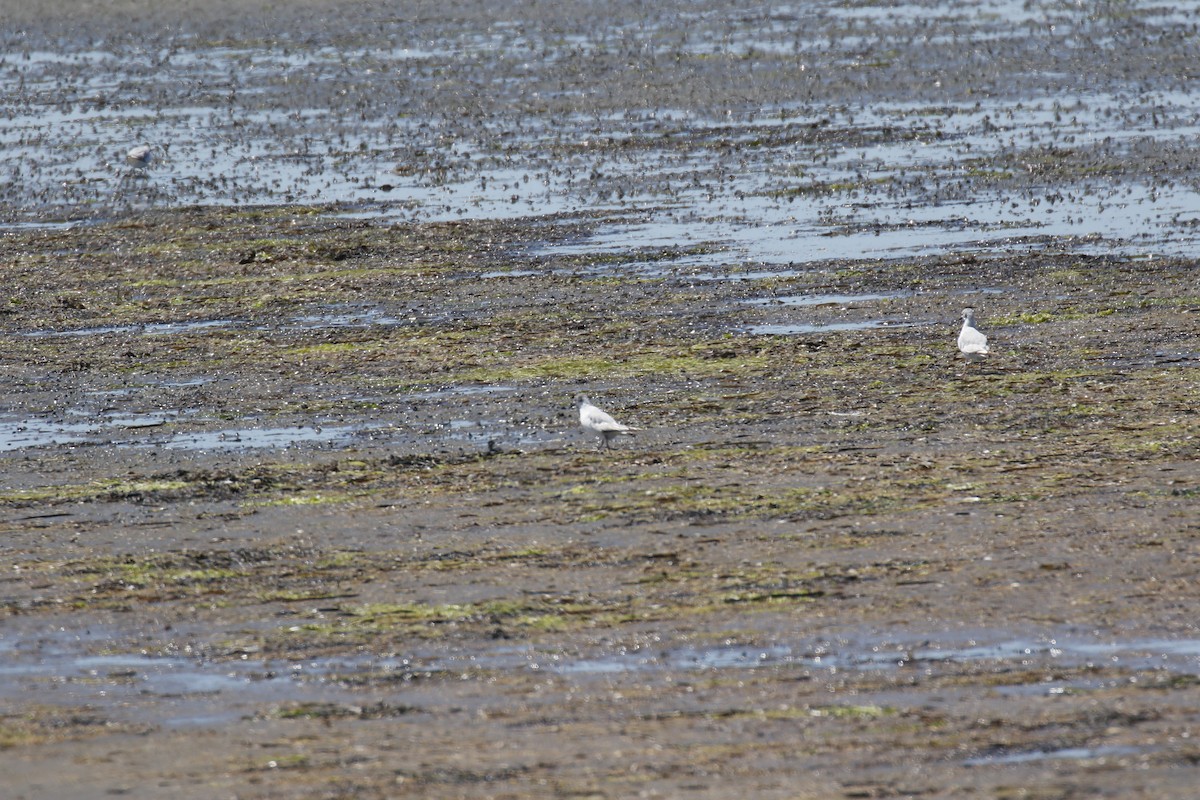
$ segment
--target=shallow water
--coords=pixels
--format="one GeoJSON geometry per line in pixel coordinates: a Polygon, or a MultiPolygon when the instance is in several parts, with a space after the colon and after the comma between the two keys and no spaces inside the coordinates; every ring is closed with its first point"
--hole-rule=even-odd
{"type": "MultiPolygon", "coordinates": [[[[216,319],[107,326],[94,326],[56,330],[37,330],[24,332],[19,335],[31,338],[77,337],[89,337],[111,335],[169,336],[199,334],[254,327],[246,323],[233,320],[216,319]]],[[[328,308],[316,313],[297,315],[282,321],[276,328],[286,330],[329,330],[380,327],[391,327],[411,323],[413,319],[396,317],[381,309],[368,306],[328,308]]]]}
{"type": "Polygon", "coordinates": [[[263,448],[283,449],[300,445],[327,444],[345,444],[361,429],[357,426],[299,426],[269,427],[234,428],[212,431],[182,432],[165,439],[138,443],[134,446],[161,448],[169,450],[208,451],[226,451],[263,448]]]}
{"type": "Polygon", "coordinates": [[[0,422],[0,451],[20,450],[24,448],[76,443],[86,441],[90,435],[96,432],[97,426],[87,423],[75,423],[53,422],[30,419],[0,422]]]}
{"type": "MultiPolygon", "coordinates": [[[[293,661],[245,656],[210,660],[197,655],[154,655],[145,653],[95,652],[97,647],[116,638],[117,630],[90,629],[85,632],[44,633],[35,638],[0,636],[0,699],[37,689],[46,703],[66,705],[100,704],[124,708],[123,717],[173,726],[213,726],[262,710],[262,703],[353,702],[355,685],[378,683],[403,687],[406,675],[486,678],[490,672],[512,670],[546,671],[569,681],[616,675],[699,671],[792,670],[828,672],[926,670],[930,665],[981,662],[1020,667],[1086,668],[1100,665],[1123,668],[1133,682],[1143,670],[1168,670],[1173,674],[1200,675],[1200,640],[1138,640],[1065,638],[1028,640],[996,634],[993,641],[974,640],[959,646],[876,644],[858,639],[791,645],[648,646],[589,656],[506,647],[487,653],[340,656],[293,661]]],[[[980,755],[964,762],[972,767],[1056,759],[1085,759],[1138,754],[1135,748],[1099,747],[980,755]]],[[[996,692],[1053,696],[1073,690],[1070,682],[996,685],[996,692]]],[[[1096,687],[1091,683],[1076,688],[1087,691],[1096,687]]]]}
{"type": "MultiPolygon", "coordinates": [[[[280,450],[297,447],[343,447],[366,440],[397,443],[417,439],[425,443],[466,444],[482,451],[503,447],[543,446],[563,440],[568,431],[553,422],[517,421],[494,417],[469,403],[471,398],[510,394],[518,388],[501,385],[460,385],[426,391],[399,393],[394,396],[412,404],[441,408],[446,402],[457,401],[461,409],[421,415],[416,421],[404,412],[389,412],[368,423],[342,424],[313,423],[282,425],[247,420],[244,424],[215,427],[196,408],[137,413],[98,412],[88,404],[68,408],[58,415],[0,415],[0,452],[46,448],[108,445],[123,448],[220,453],[259,449],[280,450]]],[[[87,394],[104,401],[116,398],[135,404],[150,404],[149,396],[160,384],[147,384],[87,394]]],[[[170,385],[185,388],[204,385],[208,380],[201,378],[170,385]]]]}
{"type": "Polygon", "coordinates": [[[911,327],[916,323],[901,322],[878,319],[850,322],[816,324],[812,323],[778,324],[765,324],[748,326],[748,332],[754,335],[774,336],[779,335],[785,336],[790,335],[813,334],[843,331],[855,331],[885,328],[898,328],[911,327]]]}
{"type": "MultiPolygon", "coordinates": [[[[280,672],[263,663],[244,660],[214,662],[195,657],[152,656],[138,653],[81,654],[69,645],[95,644],[95,631],[79,637],[69,633],[32,642],[0,638],[0,654],[4,654],[4,664],[0,668],[0,698],[10,698],[35,690],[43,702],[50,705],[122,708],[129,719],[174,727],[224,725],[252,713],[260,703],[289,701],[295,693],[297,672],[284,663],[280,672]]],[[[313,686],[306,695],[327,700],[336,692],[325,686],[313,686]]]]}
{"type": "Polygon", "coordinates": [[[1146,749],[1126,746],[1101,746],[1097,747],[1078,747],[1055,750],[1037,750],[1009,753],[993,754],[965,759],[963,764],[967,766],[977,766],[1023,764],[1041,761],[1066,760],[1091,760],[1133,756],[1148,752],[1146,749]]]}
{"type": "Polygon", "coordinates": [[[594,251],[709,244],[710,252],[681,254],[683,266],[785,265],[840,258],[888,258],[942,252],[1046,247],[1067,239],[1074,249],[1189,254],[1200,251],[1200,192],[1193,182],[1158,178],[1153,161],[1186,152],[1200,129],[1200,100],[1170,77],[1120,69],[1120,58],[1141,58],[1126,42],[1125,20],[1133,19],[1164,46],[1188,16],[1146,3],[1128,4],[1123,17],[1052,2],[978,4],[907,3],[885,7],[819,3],[788,7],[741,24],[669,4],[631,31],[567,17],[548,27],[514,19],[477,27],[469,20],[431,20],[409,39],[364,17],[360,44],[342,48],[322,39],[208,43],[185,35],[145,47],[101,46],[91,38],[57,41],[54,49],[18,45],[0,63],[9,91],[1,94],[0,175],[10,189],[0,206],[10,224],[110,218],[137,209],[183,204],[235,205],[313,203],[384,223],[607,212],[615,216],[582,245],[594,251]],[[663,83],[705,97],[704,68],[721,80],[744,81],[744,96],[726,104],[669,104],[585,86],[578,63],[604,63],[614,46],[663,83]],[[1109,53],[1114,67],[1064,88],[1046,72],[1076,55],[1074,38],[1109,53]],[[991,86],[970,86],[955,70],[979,48],[1026,62],[991,86]],[[435,103],[447,81],[476,82],[481,72],[499,76],[469,117],[435,103]],[[123,165],[124,150],[143,141],[157,147],[158,161],[143,175],[123,165]],[[930,81],[922,83],[891,61],[911,51],[928,54],[930,81]],[[871,85],[861,103],[848,104],[841,89],[858,81],[871,85]],[[1030,40],[1044,46],[1017,57],[1030,40]]]}
{"type": "MultiPolygon", "coordinates": [[[[961,645],[938,645],[915,638],[911,643],[873,644],[867,639],[850,638],[799,646],[775,644],[769,646],[725,645],[710,647],[648,647],[589,658],[551,657],[546,666],[565,673],[613,673],[676,669],[749,669],[784,666],[795,666],[828,670],[896,670],[933,665],[984,662],[1011,663],[1022,666],[1056,664],[1067,667],[1119,666],[1133,670],[1163,669],[1190,674],[1200,674],[1200,640],[1159,640],[1083,639],[1075,637],[1036,639],[1007,638],[997,631],[987,640],[973,640],[961,645]]],[[[1049,693],[1054,688],[1041,683],[1032,685],[1035,691],[1049,693]]],[[[530,654],[529,659],[545,662],[547,658],[530,654]]]]}
{"type": "Polygon", "coordinates": [[[496,419],[451,420],[409,430],[387,426],[335,425],[248,426],[164,433],[152,430],[169,425],[176,417],[147,415],[134,417],[105,419],[87,423],[69,423],[26,418],[16,421],[0,422],[0,452],[62,446],[113,445],[126,448],[205,452],[228,452],[258,449],[282,450],[297,447],[344,447],[363,437],[375,440],[401,440],[418,436],[424,441],[469,443],[483,450],[504,446],[542,445],[562,441],[566,432],[496,419]]]}
{"type": "Polygon", "coordinates": [[[836,294],[823,294],[764,298],[747,300],[747,304],[756,305],[809,306],[821,306],[825,305],[842,306],[881,300],[895,299],[906,295],[901,292],[891,292],[889,293],[836,294]]]}

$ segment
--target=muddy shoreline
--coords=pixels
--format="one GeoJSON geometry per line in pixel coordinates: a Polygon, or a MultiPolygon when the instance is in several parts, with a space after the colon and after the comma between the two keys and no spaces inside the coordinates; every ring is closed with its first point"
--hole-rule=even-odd
{"type": "Polygon", "coordinates": [[[77,444],[6,451],[4,643],[12,669],[3,759],[20,785],[69,797],[96,781],[138,795],[138,775],[183,792],[283,796],[532,793],[545,779],[560,793],[727,795],[732,781],[764,796],[795,796],[795,780],[815,780],[813,795],[1005,793],[1012,784],[1051,791],[1187,792],[1197,659],[1193,609],[1194,415],[1192,262],[1040,255],[832,265],[788,277],[697,282],[691,277],[599,277],[577,259],[542,258],[526,274],[480,281],[477,273],[528,260],[532,243],[572,235],[578,223],[509,223],[483,265],[458,262],[474,237],[500,237],[495,224],[392,228],[319,222],[267,261],[277,293],[264,302],[257,273],[230,281],[231,258],[164,269],[161,251],[187,253],[186,231],[216,231],[233,243],[248,237],[241,214],[220,211],[150,217],[86,229],[86,268],[61,269],[62,233],[8,236],[5,259],[51,290],[5,315],[12,380],[5,412],[32,427],[83,417],[93,426],[77,444]],[[646,431],[607,454],[575,429],[569,398],[582,387],[646,431]],[[958,361],[944,307],[961,291],[978,299],[998,353],[983,366],[958,361]],[[183,286],[204,320],[237,319],[237,324],[148,332],[183,286]],[[888,326],[791,335],[753,335],[754,324],[803,320],[814,325],[886,319],[888,326]],[[339,314],[366,294],[357,325],[282,325],[319,307],[339,314]],[[353,259],[329,260],[321,237],[359,238],[353,259]],[[778,300],[833,292],[870,298],[808,307],[778,300]],[[981,272],[1002,294],[970,295],[981,272]],[[455,314],[415,313],[430,296],[455,314]],[[117,331],[64,337],[102,320],[117,331]],[[140,273],[128,251],[156,252],[140,273]],[[172,754],[172,769],[137,765],[172,754]],[[1055,301],[1068,272],[1077,290],[1055,301]]]}
{"type": "Polygon", "coordinates": [[[587,4],[547,4],[542,28],[531,10],[461,3],[414,11],[405,28],[387,5],[368,4],[303,37],[305,19],[330,7],[319,1],[275,16],[244,2],[242,31],[218,34],[227,4],[179,20],[177,2],[126,28],[104,14],[83,27],[20,7],[28,61],[0,65],[29,82],[2,98],[20,112],[1,133],[37,151],[57,112],[86,143],[21,165],[26,194],[0,193],[3,363],[0,403],[0,770],[9,797],[385,798],[404,797],[1189,797],[1194,793],[1200,668],[1196,621],[1196,404],[1200,358],[1189,105],[1177,92],[1190,41],[1164,10],[1134,4],[1089,15],[1033,3],[1011,18],[931,6],[824,5],[730,15],[722,5],[628,9],[630,23],[600,25],[587,4]],[[223,138],[226,155],[181,123],[172,161],[135,177],[104,167],[124,145],[109,139],[122,108],[64,94],[72,71],[107,60],[91,89],[122,85],[127,109],[182,123],[193,100],[223,138]],[[571,399],[581,391],[641,432],[605,451],[579,429],[571,399]],[[970,305],[994,347],[985,363],[964,363],[954,345],[960,308],[970,305]],[[414,98],[424,103],[391,132],[372,126],[414,98]],[[221,71],[220,102],[186,87],[221,71]],[[313,123],[331,145],[297,152],[313,123]],[[929,61],[947,83],[936,88],[912,65],[929,61]],[[1088,84],[1062,89],[1060,75],[1080,66],[1088,84]]]}

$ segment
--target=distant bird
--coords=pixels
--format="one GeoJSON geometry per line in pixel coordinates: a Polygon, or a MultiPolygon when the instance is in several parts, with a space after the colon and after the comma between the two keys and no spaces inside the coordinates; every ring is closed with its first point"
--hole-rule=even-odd
{"type": "Polygon", "coordinates": [[[579,409],[581,426],[585,429],[601,435],[604,449],[608,449],[612,438],[621,435],[631,435],[639,429],[627,426],[618,422],[611,416],[591,403],[587,396],[581,394],[575,398],[579,409]]]}
{"type": "Polygon", "coordinates": [[[125,160],[127,164],[136,169],[141,170],[147,169],[155,159],[153,148],[149,145],[139,145],[130,149],[126,154],[125,160]]]}
{"type": "Polygon", "coordinates": [[[969,307],[962,310],[963,325],[957,341],[959,350],[963,353],[968,362],[982,359],[989,354],[988,338],[975,327],[974,314],[974,309],[969,307]]]}

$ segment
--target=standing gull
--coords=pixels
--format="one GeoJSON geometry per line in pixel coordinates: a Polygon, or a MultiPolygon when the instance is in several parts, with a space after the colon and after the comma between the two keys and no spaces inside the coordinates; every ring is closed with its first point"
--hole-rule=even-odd
{"type": "Polygon", "coordinates": [[[957,341],[959,350],[963,353],[968,362],[980,360],[990,352],[988,346],[987,337],[975,327],[974,314],[974,309],[969,307],[962,310],[963,325],[957,341]]]}
{"type": "Polygon", "coordinates": [[[580,423],[583,428],[601,435],[604,449],[608,449],[610,441],[613,437],[620,435],[633,435],[633,432],[639,430],[619,423],[610,415],[592,404],[587,396],[581,394],[576,397],[580,416],[580,423]]]}

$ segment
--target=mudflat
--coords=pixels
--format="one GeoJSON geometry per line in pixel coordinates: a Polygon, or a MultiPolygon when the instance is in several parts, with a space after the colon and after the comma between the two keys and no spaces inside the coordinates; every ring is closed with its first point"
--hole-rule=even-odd
{"type": "MultiPolygon", "coordinates": [[[[250,158],[225,190],[189,158],[205,146],[190,128],[145,175],[77,156],[75,183],[56,181],[57,155],[23,166],[34,194],[6,199],[0,247],[4,381],[0,386],[0,768],[6,797],[384,798],[401,797],[1191,797],[1195,789],[1200,663],[1196,589],[1198,317],[1188,152],[1179,110],[1149,110],[1180,135],[1155,135],[1133,101],[1111,123],[1127,135],[1081,142],[1068,113],[1034,124],[1017,107],[1056,96],[1051,64],[1090,64],[1081,92],[1171,92],[1181,72],[1144,66],[1149,40],[1159,65],[1181,64],[1189,42],[1153,8],[1086,17],[1037,6],[1018,22],[938,11],[939,25],[848,4],[782,13],[620,6],[605,20],[584,2],[521,10],[463,3],[413,9],[314,3],[285,12],[244,4],[238,39],[189,3],[164,4],[146,22],[86,9],[79,20],[20,6],[32,64],[48,42],[136,73],[150,52],[171,82],[154,107],[168,116],[226,65],[231,109],[272,101],[278,139],[299,142],[315,108],[342,108],[353,80],[303,90],[255,67],[254,54],[291,48],[379,90],[358,92],[367,107],[410,92],[417,148],[397,129],[334,156],[250,158]],[[579,428],[572,400],[580,392],[639,432],[606,450],[579,428]],[[929,146],[939,158],[883,174],[838,161],[863,148],[903,154],[929,146]],[[1087,230],[1126,198],[1125,218],[1156,213],[1147,239],[1087,230]],[[968,364],[954,347],[963,306],[991,342],[989,358],[968,364]],[[966,110],[984,90],[1012,105],[1022,125],[966,110]],[[898,252],[846,256],[842,242],[890,241],[898,252]],[[972,160],[990,134],[1024,143],[972,160]],[[890,100],[916,103],[886,125],[854,103],[887,115],[890,100]],[[992,209],[1022,207],[1013,219],[983,219],[971,197],[992,209]],[[698,46],[688,32],[728,32],[724,47],[698,46]],[[794,249],[769,258],[753,248],[757,236],[794,249]],[[936,90],[912,65],[926,62],[943,76],[936,90]],[[969,115],[962,134],[926,124],[969,115]],[[414,50],[385,60],[380,38],[414,50]],[[364,158],[384,165],[368,180],[355,171],[364,158]],[[758,229],[751,197],[776,223],[758,229]],[[331,201],[303,197],[325,181],[331,201]],[[292,182],[276,193],[271,165],[292,182]]],[[[269,125],[243,135],[234,114],[212,120],[237,148],[267,147],[269,125]]],[[[126,115],[97,106],[96,126],[109,131],[126,115]]],[[[32,91],[6,82],[6,104],[32,91]]]]}

